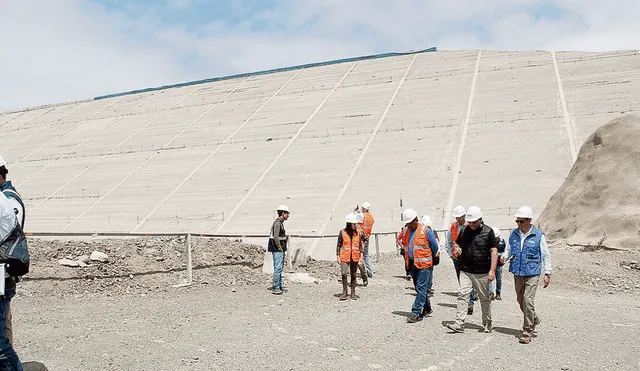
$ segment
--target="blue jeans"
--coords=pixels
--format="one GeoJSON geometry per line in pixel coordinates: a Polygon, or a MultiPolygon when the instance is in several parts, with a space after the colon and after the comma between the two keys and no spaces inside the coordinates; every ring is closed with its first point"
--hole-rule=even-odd
{"type": "Polygon", "coordinates": [[[418,269],[414,267],[413,270],[414,271],[412,275],[416,277],[416,287],[417,295],[412,307],[412,314],[415,316],[419,316],[423,308],[431,309],[431,306],[428,294],[428,290],[432,278],[433,268],[422,269],[418,269]]]}
{"type": "Polygon", "coordinates": [[[496,294],[500,294],[502,290],[502,274],[504,265],[500,266],[500,265],[496,267],[496,271],[495,274],[496,276],[495,283],[497,286],[497,293],[494,289],[494,281],[489,282],[489,289],[490,293],[496,294]]]}
{"type": "Polygon", "coordinates": [[[284,263],[284,252],[273,252],[274,273],[273,274],[273,283],[272,290],[275,292],[282,291],[282,274],[284,263]]]}
{"type": "Polygon", "coordinates": [[[6,332],[6,323],[8,307],[11,300],[15,293],[15,289],[9,289],[6,296],[3,296],[0,300],[0,370],[7,371],[24,371],[18,356],[9,342],[6,332]]]}
{"type": "Polygon", "coordinates": [[[364,249],[364,263],[366,271],[367,274],[372,275],[373,273],[371,262],[369,254],[369,243],[366,243],[364,249]]]}
{"type": "MultiPolygon", "coordinates": [[[[458,281],[459,282],[460,280],[461,264],[459,259],[454,259],[453,261],[458,281]]],[[[470,296],[469,305],[473,306],[474,302],[477,298],[475,291],[475,289],[472,289],[470,296]]]]}

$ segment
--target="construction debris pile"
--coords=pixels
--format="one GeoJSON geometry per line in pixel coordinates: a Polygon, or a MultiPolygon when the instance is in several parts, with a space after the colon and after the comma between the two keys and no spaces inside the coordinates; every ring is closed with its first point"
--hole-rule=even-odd
{"type": "Polygon", "coordinates": [[[550,239],[566,239],[569,244],[629,249],[640,246],[640,145],[640,117],[633,115],[627,115],[614,120],[596,130],[584,143],[574,164],[564,183],[552,197],[537,222],[550,239]]]}

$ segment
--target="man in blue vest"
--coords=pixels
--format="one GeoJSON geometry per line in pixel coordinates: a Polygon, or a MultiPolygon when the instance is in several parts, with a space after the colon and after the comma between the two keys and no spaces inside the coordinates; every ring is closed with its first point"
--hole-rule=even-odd
{"type": "Polygon", "coordinates": [[[510,261],[509,271],[514,274],[514,278],[517,300],[524,315],[524,321],[522,335],[519,341],[524,344],[530,343],[533,331],[541,321],[534,308],[534,300],[541,274],[544,270],[543,283],[545,289],[550,284],[551,270],[551,259],[544,233],[532,225],[533,213],[531,208],[527,206],[521,206],[515,215],[518,228],[512,231],[504,253],[501,259],[503,262],[510,261]]]}
{"type": "MultiPolygon", "coordinates": [[[[9,172],[7,168],[7,161],[0,155],[0,190],[7,198],[13,209],[21,228],[24,230],[25,216],[25,209],[24,204],[20,195],[14,187],[11,182],[6,179],[9,172]]],[[[10,304],[8,303],[6,319],[6,333],[10,344],[13,344],[12,317],[10,304]]]]}

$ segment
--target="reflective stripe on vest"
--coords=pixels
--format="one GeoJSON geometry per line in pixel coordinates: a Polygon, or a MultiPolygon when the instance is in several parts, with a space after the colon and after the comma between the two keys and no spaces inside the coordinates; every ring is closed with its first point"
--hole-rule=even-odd
{"type": "MultiPolygon", "coordinates": [[[[427,235],[427,227],[419,223],[413,238],[413,254],[414,266],[419,269],[425,269],[433,267],[432,254],[427,235]]],[[[408,268],[409,238],[408,227],[407,232],[403,234],[402,244],[405,248],[405,267],[408,268]]]]}
{"type": "Polygon", "coordinates": [[[340,251],[340,261],[348,263],[352,261],[357,263],[360,259],[360,236],[358,231],[356,235],[352,237],[344,230],[341,231],[342,241],[342,245],[340,251]]]}

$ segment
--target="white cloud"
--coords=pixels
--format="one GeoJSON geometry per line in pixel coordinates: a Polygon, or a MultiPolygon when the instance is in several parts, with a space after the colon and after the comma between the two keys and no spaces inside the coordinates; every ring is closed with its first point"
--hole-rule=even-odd
{"type": "MultiPolygon", "coordinates": [[[[317,0],[313,1],[281,0],[276,8],[266,9],[253,14],[234,26],[220,20],[205,25],[183,24],[165,25],[153,11],[134,18],[125,13],[107,12],[85,0],[62,0],[54,2],[42,1],[8,2],[0,14],[0,44],[3,48],[3,56],[0,60],[0,110],[11,109],[92,97],[103,94],[223,75],[351,56],[436,46],[441,49],[476,49],[480,48],[522,50],[539,49],[606,50],[640,48],[640,26],[634,15],[640,13],[640,3],[633,0],[565,0],[555,2],[565,10],[560,19],[534,17],[526,11],[549,1],[531,0],[453,0],[449,1],[317,0]]],[[[202,3],[194,0],[165,0],[164,4],[172,9],[184,9],[202,3]]],[[[244,5],[240,4],[235,11],[240,11],[244,5]]]]}

